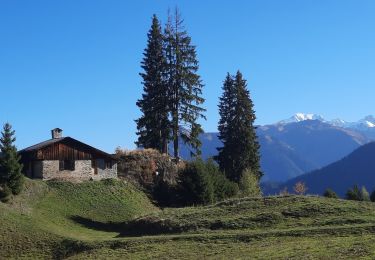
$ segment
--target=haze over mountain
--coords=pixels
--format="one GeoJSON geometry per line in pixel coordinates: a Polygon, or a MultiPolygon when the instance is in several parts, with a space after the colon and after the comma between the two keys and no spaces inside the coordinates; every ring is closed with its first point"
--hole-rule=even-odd
{"type": "Polygon", "coordinates": [[[304,182],[308,188],[308,193],[313,194],[322,194],[327,188],[331,188],[341,197],[345,196],[346,191],[354,185],[363,186],[370,192],[375,189],[375,142],[372,142],[357,149],[349,155],[340,160],[325,167],[297,177],[290,180],[276,189],[270,190],[264,190],[266,194],[271,193],[277,193],[282,188],[287,187],[289,191],[292,191],[295,184],[300,181],[304,182]]]}
{"type": "MultiPolygon", "coordinates": [[[[257,132],[261,148],[261,166],[264,173],[262,180],[264,182],[282,182],[308,172],[325,166],[342,158],[361,146],[375,139],[375,128],[370,124],[375,123],[374,116],[369,116],[352,124],[340,119],[327,121],[321,115],[297,113],[290,118],[271,125],[259,126],[257,132]],[[341,126],[338,122],[342,122],[341,126]]],[[[202,145],[202,157],[206,159],[217,154],[216,148],[222,145],[218,137],[218,133],[203,133],[200,138],[202,145]]],[[[186,159],[190,159],[190,154],[187,148],[181,145],[181,156],[186,159]]]]}

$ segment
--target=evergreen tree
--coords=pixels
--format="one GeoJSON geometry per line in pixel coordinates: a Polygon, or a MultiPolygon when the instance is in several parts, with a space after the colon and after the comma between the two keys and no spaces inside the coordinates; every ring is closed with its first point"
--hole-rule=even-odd
{"type": "Polygon", "coordinates": [[[346,198],[349,200],[366,201],[370,201],[370,195],[365,187],[363,185],[361,189],[359,189],[358,185],[354,185],[353,188],[349,189],[346,194],[346,198]]]}
{"type": "MultiPolygon", "coordinates": [[[[223,143],[227,143],[230,136],[229,127],[235,116],[234,111],[236,98],[236,94],[233,77],[228,73],[224,81],[222,89],[223,93],[220,98],[218,108],[219,106],[219,113],[220,117],[218,125],[219,134],[219,138],[223,143]]],[[[224,170],[226,165],[231,164],[230,150],[227,145],[225,150],[224,147],[218,147],[217,149],[219,153],[215,158],[219,163],[221,169],[224,170]]]]}
{"type": "Polygon", "coordinates": [[[323,195],[325,197],[330,198],[334,198],[338,199],[339,198],[337,194],[331,189],[327,188],[329,189],[326,189],[323,195]]]}
{"type": "Polygon", "coordinates": [[[22,191],[23,181],[22,166],[20,162],[20,156],[17,155],[17,150],[14,144],[16,138],[14,137],[15,133],[10,124],[6,123],[3,128],[2,135],[0,139],[0,149],[1,153],[0,160],[0,185],[3,187],[2,190],[10,189],[13,194],[18,194],[22,191]]]}
{"type": "Polygon", "coordinates": [[[259,144],[257,140],[254,123],[256,117],[249,91],[246,88],[246,80],[243,79],[242,74],[238,71],[236,75],[232,80],[228,74],[223,86],[223,94],[220,100],[219,107],[220,116],[219,127],[219,138],[223,143],[223,147],[218,149],[219,153],[217,159],[221,169],[226,174],[229,179],[238,183],[241,178],[243,173],[248,170],[252,172],[256,177],[258,182],[262,175],[260,168],[259,144]]]}
{"type": "Polygon", "coordinates": [[[358,185],[354,185],[353,188],[348,189],[347,194],[346,192],[346,196],[347,200],[355,200],[360,201],[361,199],[361,192],[358,187],[358,185]]]}
{"type": "Polygon", "coordinates": [[[160,24],[158,19],[155,14],[152,19],[152,26],[148,33],[148,43],[144,53],[144,57],[141,63],[144,72],[140,73],[143,79],[143,90],[144,92],[141,99],[137,101],[137,105],[143,114],[138,120],[136,120],[138,132],[137,133],[138,137],[137,146],[145,148],[153,148],[158,150],[163,153],[168,153],[168,144],[170,132],[170,124],[168,116],[168,91],[165,77],[166,61],[164,55],[164,41],[160,24]]]}
{"type": "Polygon", "coordinates": [[[183,21],[177,8],[174,16],[169,15],[164,34],[165,38],[165,55],[167,62],[167,68],[166,72],[169,92],[169,106],[171,114],[171,126],[174,152],[174,156],[178,162],[179,156],[179,136],[190,148],[191,156],[199,155],[201,143],[198,138],[203,131],[200,124],[197,122],[199,118],[205,118],[203,114],[205,109],[200,106],[205,102],[202,96],[202,91],[203,85],[199,75],[197,73],[199,67],[195,47],[191,43],[191,39],[187,33],[183,25],[183,21]]]}

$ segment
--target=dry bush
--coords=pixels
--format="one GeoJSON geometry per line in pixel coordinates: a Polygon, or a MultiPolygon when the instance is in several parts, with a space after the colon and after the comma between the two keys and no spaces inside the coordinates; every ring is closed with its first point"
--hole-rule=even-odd
{"type": "Polygon", "coordinates": [[[282,196],[288,196],[289,194],[288,189],[289,188],[285,187],[281,190],[280,189],[279,195],[282,196]]]}
{"type": "Polygon", "coordinates": [[[299,182],[296,183],[293,188],[295,193],[299,195],[303,195],[307,192],[308,188],[306,186],[304,182],[299,181],[299,182]]]}
{"type": "Polygon", "coordinates": [[[116,150],[116,156],[119,160],[118,169],[118,173],[119,177],[125,177],[134,183],[139,184],[145,187],[151,187],[159,180],[172,184],[176,184],[177,179],[178,169],[183,166],[183,162],[177,165],[169,155],[160,153],[159,151],[153,149],[133,150],[131,151],[118,148],[116,150]]]}

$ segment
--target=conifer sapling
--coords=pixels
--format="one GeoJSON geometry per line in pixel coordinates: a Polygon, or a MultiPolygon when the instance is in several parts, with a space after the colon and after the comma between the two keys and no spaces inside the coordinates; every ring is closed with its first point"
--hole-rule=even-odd
{"type": "Polygon", "coordinates": [[[20,157],[17,153],[17,150],[14,144],[15,140],[15,132],[10,124],[6,123],[3,128],[2,135],[0,139],[0,149],[1,153],[0,162],[0,184],[3,188],[3,190],[7,190],[8,187],[14,195],[18,194],[22,191],[23,183],[22,165],[20,162],[20,157]]]}

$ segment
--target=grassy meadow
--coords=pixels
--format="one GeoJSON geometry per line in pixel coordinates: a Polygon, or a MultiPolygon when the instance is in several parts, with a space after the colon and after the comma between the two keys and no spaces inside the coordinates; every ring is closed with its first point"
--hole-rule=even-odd
{"type": "Polygon", "coordinates": [[[340,200],[309,196],[294,196],[232,199],[212,205],[162,210],[154,206],[143,192],[126,182],[111,180],[79,183],[47,182],[35,180],[27,180],[24,192],[6,204],[0,202],[0,258],[57,259],[172,259],[210,258],[271,259],[300,259],[355,258],[372,259],[375,255],[375,203],[340,200]]]}

